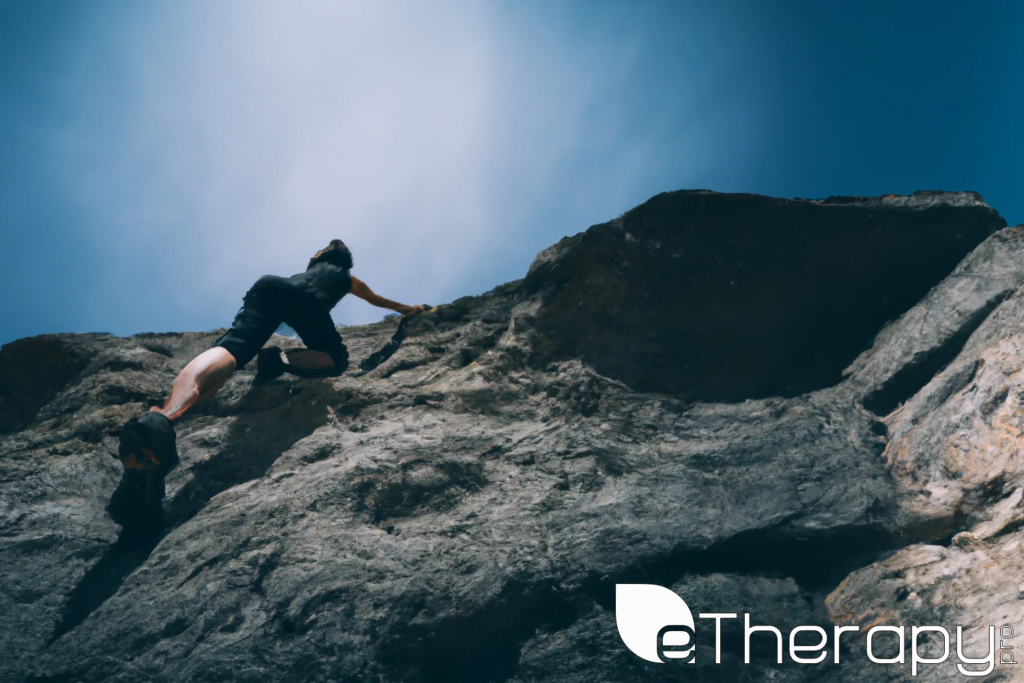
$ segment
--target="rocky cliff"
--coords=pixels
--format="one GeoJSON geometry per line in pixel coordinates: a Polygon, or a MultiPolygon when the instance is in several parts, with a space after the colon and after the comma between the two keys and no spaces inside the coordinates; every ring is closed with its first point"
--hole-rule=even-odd
{"type": "MultiPolygon", "coordinates": [[[[51,335],[12,342],[0,351],[0,676],[12,681],[573,681],[874,681],[912,679],[911,663],[884,665],[866,659],[864,630],[879,625],[944,625],[970,657],[988,650],[988,626],[1013,625],[1024,647],[1024,435],[1024,227],[1011,228],[973,192],[798,201],[704,192],[662,194],[616,220],[562,241],[539,255],[525,278],[410,319],[400,348],[378,367],[329,379],[283,379],[253,387],[251,366],[177,424],[181,465],[167,477],[168,528],[148,536],[123,535],[103,510],[122,472],[115,455],[118,425],[161,398],[176,373],[218,334],[51,335]],[[625,648],[615,628],[615,584],[648,582],[673,588],[697,612],[736,612],[741,620],[723,622],[721,659],[701,630],[695,665],[647,663],[625,648]],[[843,636],[842,661],[808,665],[776,662],[772,637],[756,635],[750,664],[743,662],[742,614],[786,632],[797,625],[860,625],[862,633],[843,636]]],[[[393,320],[342,330],[355,362],[383,347],[397,324],[393,320]]],[[[944,664],[922,664],[916,679],[959,680],[954,653],[944,664]]],[[[1024,667],[997,663],[992,680],[1024,680],[1024,667]]],[[[941,642],[920,639],[920,652],[941,655],[941,642]]]]}

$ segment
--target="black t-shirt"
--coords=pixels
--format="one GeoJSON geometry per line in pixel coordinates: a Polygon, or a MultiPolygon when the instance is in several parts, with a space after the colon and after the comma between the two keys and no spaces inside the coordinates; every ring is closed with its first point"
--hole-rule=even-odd
{"type": "Polygon", "coordinates": [[[304,272],[292,276],[286,279],[301,291],[312,296],[328,310],[332,309],[351,289],[352,284],[350,274],[348,269],[332,263],[322,262],[316,264],[304,272]]]}

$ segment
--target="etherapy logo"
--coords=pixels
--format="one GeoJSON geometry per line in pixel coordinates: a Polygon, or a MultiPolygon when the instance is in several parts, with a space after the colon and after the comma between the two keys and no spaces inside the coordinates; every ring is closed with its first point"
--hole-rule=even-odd
{"type": "MultiPolygon", "coordinates": [[[[652,663],[695,663],[697,637],[694,617],[685,601],[671,589],[651,584],[617,584],[615,608],[618,632],[625,645],[637,656],[652,663]]],[[[951,635],[944,627],[931,625],[909,627],[880,624],[868,628],[863,641],[867,658],[875,664],[903,665],[909,657],[912,676],[917,676],[921,665],[935,665],[946,661],[951,656],[951,635]],[[882,648],[886,656],[878,655],[879,642],[887,639],[888,647],[882,648]]],[[[751,637],[763,638],[775,646],[777,664],[782,664],[786,648],[792,662],[805,665],[821,664],[830,658],[835,665],[840,663],[840,640],[846,635],[843,645],[851,645],[854,635],[863,629],[857,625],[834,625],[831,634],[818,625],[795,626],[785,638],[780,629],[769,625],[751,625],[751,614],[744,612],[742,632],[744,663],[751,664],[751,637]]],[[[1016,665],[1014,641],[1015,630],[1010,623],[999,627],[998,652],[995,625],[988,626],[988,651],[980,658],[966,655],[963,627],[957,625],[955,651],[958,661],[956,668],[962,675],[970,677],[988,676],[997,665],[1016,665]]],[[[721,664],[722,648],[722,621],[740,618],[738,613],[712,612],[698,614],[699,619],[713,621],[715,664],[721,664]]]]}
{"type": "Polygon", "coordinates": [[[691,612],[683,599],[670,589],[650,584],[616,584],[616,620],[619,633],[623,641],[634,654],[650,662],[666,663],[672,660],[693,663],[695,656],[695,625],[691,612]]]}

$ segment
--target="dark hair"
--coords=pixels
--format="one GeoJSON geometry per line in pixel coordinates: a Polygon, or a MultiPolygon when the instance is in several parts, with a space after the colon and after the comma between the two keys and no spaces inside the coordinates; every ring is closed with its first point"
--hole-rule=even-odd
{"type": "Polygon", "coordinates": [[[310,259],[307,270],[319,263],[327,262],[349,269],[353,267],[353,262],[351,253],[345,244],[340,239],[333,239],[326,248],[320,250],[310,259]]]}

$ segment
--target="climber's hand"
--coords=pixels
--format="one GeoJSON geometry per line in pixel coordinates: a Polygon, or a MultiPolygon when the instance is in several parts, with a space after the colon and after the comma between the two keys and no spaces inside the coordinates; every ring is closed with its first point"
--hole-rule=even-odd
{"type": "Polygon", "coordinates": [[[400,312],[403,318],[411,317],[420,313],[431,309],[432,306],[425,304],[414,306],[405,306],[400,312]]]}

